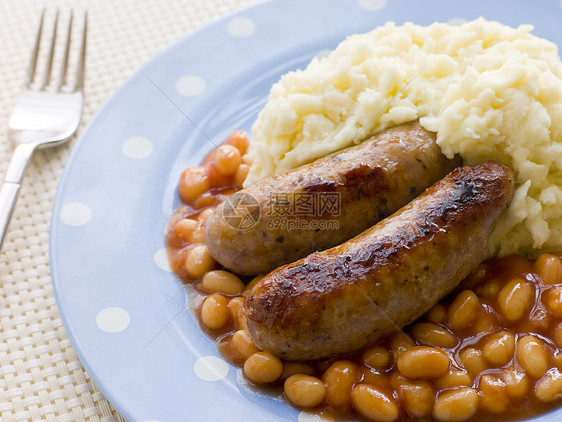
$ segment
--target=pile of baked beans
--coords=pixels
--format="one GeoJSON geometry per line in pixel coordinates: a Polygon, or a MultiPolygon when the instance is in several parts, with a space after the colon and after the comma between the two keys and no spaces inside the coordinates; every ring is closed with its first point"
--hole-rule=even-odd
{"type": "Polygon", "coordinates": [[[200,166],[186,168],[181,174],[178,186],[178,192],[183,203],[170,219],[168,227],[167,239],[168,253],[172,270],[186,281],[193,282],[200,280],[207,272],[217,268],[217,264],[213,259],[204,243],[205,233],[205,224],[208,217],[217,205],[229,196],[241,189],[250,167],[242,161],[242,157],[246,151],[249,143],[246,133],[242,131],[235,131],[228,137],[224,143],[213,150],[204,160],[200,166]]]}
{"type": "Polygon", "coordinates": [[[358,416],[374,421],[393,421],[403,419],[434,419],[445,421],[521,419],[545,412],[558,406],[562,397],[562,255],[543,253],[535,262],[516,255],[487,261],[456,290],[403,332],[398,332],[383,343],[374,345],[345,358],[321,362],[288,362],[258,348],[252,341],[244,315],[243,301],[260,278],[243,278],[221,268],[212,258],[204,242],[206,219],[216,205],[241,188],[249,169],[242,158],[249,144],[245,132],[237,131],[207,157],[201,166],[188,168],[182,173],[178,188],[183,204],[170,220],[167,241],[172,269],[202,297],[197,313],[203,329],[216,340],[217,347],[227,360],[242,367],[245,377],[253,383],[279,392],[292,405],[330,419],[358,416]]]}

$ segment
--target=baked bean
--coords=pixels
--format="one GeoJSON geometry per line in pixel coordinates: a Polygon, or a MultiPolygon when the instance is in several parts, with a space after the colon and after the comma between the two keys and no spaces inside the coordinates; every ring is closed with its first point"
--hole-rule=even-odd
{"type": "Polygon", "coordinates": [[[437,419],[443,421],[464,421],[469,419],[475,414],[478,409],[478,394],[473,388],[467,387],[459,387],[459,388],[444,391],[438,394],[436,398],[433,410],[433,416],[437,419]]]}
{"type": "Polygon", "coordinates": [[[243,360],[247,359],[253,354],[260,351],[258,347],[253,343],[251,336],[248,330],[242,329],[244,330],[237,330],[233,335],[231,339],[231,345],[234,350],[238,353],[243,360]]]}
{"type": "Polygon", "coordinates": [[[527,375],[522,371],[514,367],[510,367],[506,368],[502,371],[502,378],[506,386],[506,390],[508,394],[512,397],[516,398],[520,398],[526,395],[529,389],[529,380],[527,375]]]}
{"type": "Polygon", "coordinates": [[[221,194],[222,196],[227,197],[232,195],[236,193],[237,191],[237,190],[230,188],[222,191],[221,194]]]}
{"type": "Polygon", "coordinates": [[[486,311],[482,306],[479,311],[478,315],[476,319],[471,327],[471,331],[475,333],[483,333],[491,330],[501,324],[497,324],[497,320],[494,313],[486,311]]]}
{"type": "Polygon", "coordinates": [[[495,366],[502,366],[509,362],[514,357],[515,343],[515,338],[514,334],[508,331],[501,331],[487,336],[484,344],[482,348],[482,352],[485,359],[491,364],[495,366]]]}
{"type": "Polygon", "coordinates": [[[199,223],[191,218],[183,218],[178,221],[174,227],[174,231],[177,237],[186,242],[191,242],[191,233],[199,227],[199,223]]]}
{"type": "Polygon", "coordinates": [[[259,275],[255,277],[246,285],[244,292],[243,293],[244,297],[245,296],[249,295],[254,286],[265,276],[263,275],[259,275]]]}
{"type": "Polygon", "coordinates": [[[224,159],[224,155],[220,154],[216,154],[211,162],[207,163],[203,167],[207,170],[209,177],[209,182],[212,188],[220,188],[219,192],[210,192],[201,195],[201,198],[210,196],[216,201],[219,197],[218,193],[223,197],[229,195],[226,191],[232,190],[233,176],[232,174],[225,175],[221,174],[217,171],[216,160],[219,155],[224,159]]]}
{"type": "Polygon", "coordinates": [[[433,378],[441,376],[447,373],[450,364],[448,355],[442,350],[438,348],[427,346],[415,346],[406,350],[397,360],[397,366],[401,374],[411,379],[424,378],[433,378]]]}
{"type": "Polygon", "coordinates": [[[198,244],[189,249],[186,259],[185,264],[185,269],[188,276],[194,279],[200,278],[208,271],[212,270],[215,264],[215,262],[208,250],[206,245],[202,244],[198,244]]]}
{"type": "Polygon", "coordinates": [[[399,407],[392,397],[390,397],[382,391],[371,385],[363,384],[358,384],[351,390],[351,400],[354,408],[363,416],[373,421],[390,422],[394,421],[399,417],[400,413],[399,407]]]}
{"type": "Polygon", "coordinates": [[[231,133],[227,138],[225,142],[227,144],[235,146],[239,151],[241,155],[245,154],[249,145],[249,140],[247,135],[244,131],[238,130],[231,133]]]}
{"type": "Polygon", "coordinates": [[[391,338],[390,343],[390,349],[393,357],[395,362],[401,354],[408,349],[415,346],[415,342],[411,339],[412,338],[405,333],[401,332],[396,334],[391,338]]]}
{"type": "Polygon", "coordinates": [[[345,360],[340,360],[333,363],[325,372],[322,378],[327,388],[327,400],[329,405],[336,409],[348,409],[352,400],[350,396],[353,385],[358,381],[359,375],[358,367],[355,363],[345,360]]]}
{"type": "Polygon", "coordinates": [[[562,318],[562,287],[555,286],[550,288],[543,293],[542,298],[544,304],[549,313],[555,317],[562,318]]]}
{"type": "Polygon", "coordinates": [[[560,369],[562,369],[562,351],[558,349],[559,350],[555,350],[553,354],[551,356],[552,359],[551,360],[552,364],[560,369]]]}
{"type": "Polygon", "coordinates": [[[205,229],[202,227],[196,227],[191,233],[188,237],[188,241],[193,244],[198,243],[204,243],[205,239],[205,229]]]}
{"type": "Polygon", "coordinates": [[[198,218],[200,224],[204,226],[205,225],[208,218],[214,211],[216,209],[212,208],[206,208],[198,214],[197,218],[198,218]]]}
{"type": "Polygon", "coordinates": [[[228,322],[230,314],[228,308],[228,299],[219,294],[214,294],[204,299],[201,308],[201,322],[207,327],[211,329],[218,329],[224,326],[228,322]]]}
{"type": "Polygon", "coordinates": [[[535,262],[535,270],[544,284],[556,284],[562,282],[562,263],[558,257],[550,254],[544,253],[539,256],[535,262]]]}
{"type": "Polygon", "coordinates": [[[381,346],[373,346],[366,350],[362,355],[362,361],[367,365],[378,370],[383,370],[387,368],[391,362],[391,354],[385,347],[381,346]]]}
{"type": "Polygon", "coordinates": [[[556,325],[556,326],[553,331],[553,338],[552,338],[554,342],[558,348],[562,348],[562,322],[561,322],[556,325]]]}
{"type": "Polygon", "coordinates": [[[235,174],[234,179],[235,184],[238,188],[242,188],[245,180],[246,179],[249,172],[250,166],[246,164],[241,164],[238,168],[235,174]]]}
{"type": "Polygon", "coordinates": [[[474,292],[470,290],[464,290],[458,294],[454,301],[450,305],[447,312],[449,326],[454,330],[456,330],[468,327],[474,320],[477,314],[480,304],[478,298],[474,292]]]}
{"type": "Polygon", "coordinates": [[[235,348],[232,343],[232,336],[221,336],[217,341],[217,349],[227,361],[236,365],[241,365],[244,363],[245,359],[235,348]]]}
{"type": "Polygon", "coordinates": [[[461,370],[451,369],[449,372],[436,379],[435,385],[440,389],[444,389],[453,387],[464,386],[472,386],[473,381],[471,376],[465,371],[461,370]]]}
{"type": "Polygon", "coordinates": [[[389,389],[391,384],[392,376],[390,377],[386,374],[377,373],[377,370],[366,366],[362,366],[364,367],[360,367],[360,371],[361,383],[373,385],[385,391],[389,389]]]}
{"type": "Polygon", "coordinates": [[[447,317],[446,310],[444,306],[440,304],[435,304],[426,314],[426,319],[431,322],[439,324],[440,323],[444,323],[447,317]]]}
{"type": "Polygon", "coordinates": [[[432,413],[434,399],[434,392],[430,383],[425,381],[412,381],[402,378],[399,382],[398,393],[406,412],[413,417],[425,417],[432,413]]]}
{"type": "Polygon", "coordinates": [[[471,376],[475,377],[479,374],[484,370],[487,369],[487,365],[481,350],[471,347],[462,350],[459,354],[459,358],[464,367],[468,372],[471,376]]]}
{"type": "Polygon", "coordinates": [[[528,331],[532,331],[536,332],[548,329],[550,325],[551,315],[544,309],[537,307],[529,317],[529,322],[533,328],[528,331]]]}
{"type": "Polygon", "coordinates": [[[293,375],[298,374],[314,375],[316,372],[315,368],[311,365],[300,362],[286,362],[283,367],[283,370],[281,378],[286,379],[293,375]]]}
{"type": "Polygon", "coordinates": [[[244,308],[244,297],[235,297],[230,300],[229,304],[229,308],[236,328],[241,329],[247,330],[247,323],[244,308]]]}
{"type": "Polygon", "coordinates": [[[202,164],[206,164],[214,160],[214,159],[216,155],[217,149],[215,148],[206,155],[202,161],[202,164]]]}
{"type": "Polygon", "coordinates": [[[289,401],[297,407],[306,408],[311,408],[320,405],[326,398],[326,388],[321,380],[313,376],[302,374],[296,374],[288,377],[284,384],[284,392],[289,401]]]}
{"type": "Polygon", "coordinates": [[[245,300],[245,296],[237,296],[230,299],[229,306],[230,307],[233,314],[233,317],[237,317],[240,310],[244,312],[243,308],[245,300]]]}
{"type": "Polygon", "coordinates": [[[216,196],[212,194],[206,194],[200,196],[194,201],[193,201],[195,209],[201,209],[207,207],[213,206],[216,204],[217,200],[216,196]]]}
{"type": "Polygon", "coordinates": [[[503,316],[510,321],[515,321],[521,319],[526,312],[528,310],[533,299],[533,286],[528,282],[521,279],[514,279],[505,284],[498,294],[498,306],[503,316]]]}
{"type": "Polygon", "coordinates": [[[419,343],[430,346],[446,348],[453,348],[458,342],[456,336],[443,327],[430,322],[422,322],[413,325],[409,332],[412,337],[419,343]]]}
{"type": "Polygon", "coordinates": [[[492,413],[497,414],[505,411],[509,403],[509,398],[506,392],[506,386],[504,382],[496,376],[487,374],[481,376],[478,388],[480,395],[480,403],[483,408],[492,413]]]}
{"type": "Polygon", "coordinates": [[[231,175],[235,174],[242,161],[240,152],[235,146],[229,145],[222,145],[218,147],[214,160],[215,167],[217,172],[221,175],[231,175]]]}
{"type": "Polygon", "coordinates": [[[203,277],[202,286],[207,293],[222,293],[228,295],[238,295],[244,290],[245,286],[238,276],[228,271],[220,270],[208,271],[203,277]]]}
{"type": "Polygon", "coordinates": [[[192,201],[199,197],[200,195],[210,189],[211,186],[207,169],[203,167],[189,167],[183,171],[180,177],[180,181],[178,187],[178,191],[182,199],[186,202],[192,201]]]}
{"type": "Polygon", "coordinates": [[[558,368],[550,368],[542,378],[538,380],[535,386],[535,394],[538,399],[543,402],[551,402],[562,398],[562,374],[558,368]]]}
{"type": "MultiPolygon", "coordinates": [[[[397,391],[398,391],[403,383],[407,381],[407,378],[406,378],[397,371],[393,371],[389,374],[391,375],[385,374],[384,373],[385,378],[391,382],[389,384],[383,385],[383,389],[387,390],[389,387],[397,391]]],[[[364,380],[361,382],[369,384],[371,383],[364,380]]]]}
{"type": "Polygon", "coordinates": [[[477,289],[478,296],[487,299],[495,299],[499,293],[502,286],[499,280],[493,279],[486,282],[477,289]]]}
{"type": "Polygon", "coordinates": [[[519,338],[517,342],[516,352],[516,356],[519,363],[526,371],[530,375],[535,378],[541,378],[548,369],[548,354],[542,340],[532,335],[526,335],[526,336],[519,338]]]}
{"type": "Polygon", "coordinates": [[[280,359],[268,352],[257,352],[248,357],[243,366],[244,375],[251,381],[258,384],[265,384],[275,382],[282,374],[283,368],[283,364],[280,359]]]}

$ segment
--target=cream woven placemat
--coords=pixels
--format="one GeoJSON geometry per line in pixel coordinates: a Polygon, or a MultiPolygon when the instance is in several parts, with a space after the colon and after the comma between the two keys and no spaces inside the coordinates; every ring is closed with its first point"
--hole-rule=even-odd
{"type": "MultiPolygon", "coordinates": [[[[123,420],[94,385],[78,359],[67,336],[57,309],[50,278],[48,241],[51,210],[58,183],[71,149],[76,141],[75,137],[68,145],[51,150],[37,152],[28,170],[0,257],[0,421],[119,421],[123,420]]],[[[107,99],[129,76],[158,52],[186,34],[213,20],[259,0],[97,0],[93,1],[0,0],[0,175],[4,175],[13,148],[7,140],[7,122],[19,91],[28,60],[39,14],[43,7],[63,7],[87,8],[89,15],[86,90],[84,113],[78,136],[107,99]]]]}

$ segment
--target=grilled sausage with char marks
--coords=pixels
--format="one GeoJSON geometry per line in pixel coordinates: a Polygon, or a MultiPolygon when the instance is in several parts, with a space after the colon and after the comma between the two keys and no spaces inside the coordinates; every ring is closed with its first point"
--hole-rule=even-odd
{"type": "Polygon", "coordinates": [[[255,286],[244,304],[249,329],[256,346],[290,360],[316,360],[355,351],[389,334],[414,321],[450,292],[488,256],[487,240],[513,193],[513,174],[506,166],[493,162],[488,162],[478,165],[458,168],[428,189],[416,199],[370,229],[341,245],[325,251],[314,253],[294,263],[286,265],[270,273],[255,286]]]}
{"type": "MultiPolygon", "coordinates": [[[[360,144],[329,155],[309,164],[269,178],[237,193],[219,206],[206,222],[206,243],[212,256],[226,268],[243,275],[265,274],[281,265],[297,260],[313,252],[327,249],[348,240],[397,210],[460,164],[460,159],[449,160],[441,152],[433,133],[427,131],[417,123],[410,123],[382,132],[360,144]],[[245,227],[243,218],[252,206],[260,212],[258,221],[245,227]],[[333,221],[325,231],[317,225],[318,221],[333,221]]],[[[257,213],[247,218],[255,218],[257,213]]]]}

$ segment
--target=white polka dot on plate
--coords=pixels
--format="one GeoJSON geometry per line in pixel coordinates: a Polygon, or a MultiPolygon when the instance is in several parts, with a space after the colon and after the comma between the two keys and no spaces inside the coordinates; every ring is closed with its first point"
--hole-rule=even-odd
{"type": "Polygon", "coordinates": [[[305,411],[301,411],[298,415],[298,422],[333,422],[333,418],[332,418],[328,416],[322,416],[315,414],[309,413],[305,411]]]}
{"type": "Polygon", "coordinates": [[[201,77],[194,75],[186,75],[177,80],[175,87],[178,93],[184,96],[190,97],[197,96],[201,94],[205,91],[206,85],[205,81],[201,77]]]}
{"type": "Polygon", "coordinates": [[[171,272],[171,270],[167,253],[167,250],[164,248],[157,250],[153,257],[153,259],[156,265],[161,269],[168,272],[171,272]]]}
{"type": "Polygon", "coordinates": [[[447,23],[458,26],[468,22],[468,20],[464,18],[452,18],[447,21],[447,23]]]}
{"type": "Polygon", "coordinates": [[[130,322],[130,317],[127,311],[119,307],[110,307],[102,309],[97,315],[96,318],[96,323],[98,327],[103,331],[109,333],[118,333],[123,331],[129,326],[130,322]]]}
{"type": "Polygon", "coordinates": [[[238,17],[232,19],[228,21],[227,26],[227,30],[229,34],[235,37],[240,38],[248,37],[254,34],[256,29],[256,26],[253,20],[245,17],[238,17]]]}
{"type": "Polygon", "coordinates": [[[200,358],[195,362],[194,367],[194,371],[197,376],[201,379],[205,381],[218,381],[224,379],[228,375],[229,369],[228,364],[223,360],[217,357],[213,356],[205,356],[200,358]]]}
{"type": "Polygon", "coordinates": [[[81,226],[87,224],[91,220],[92,216],[92,212],[90,208],[85,204],[77,202],[72,203],[68,203],[62,207],[60,213],[60,217],[61,221],[68,225],[73,226],[81,226]]]}
{"type": "Polygon", "coordinates": [[[362,9],[370,11],[377,11],[383,9],[386,5],[386,0],[358,0],[358,4],[362,9]]]}
{"type": "Polygon", "coordinates": [[[126,139],[122,146],[122,151],[127,157],[135,159],[142,159],[148,157],[152,152],[153,148],[152,144],[150,140],[144,137],[133,137],[126,139]]]}

